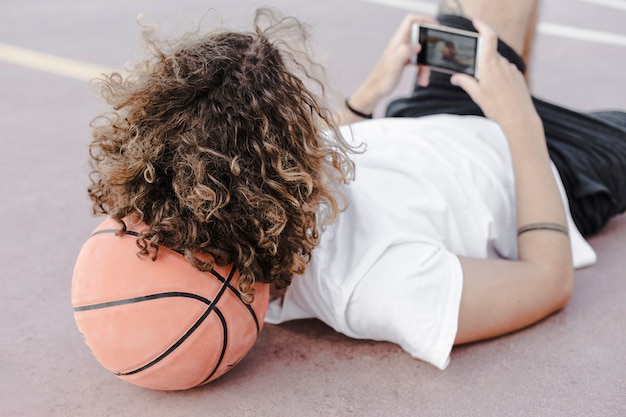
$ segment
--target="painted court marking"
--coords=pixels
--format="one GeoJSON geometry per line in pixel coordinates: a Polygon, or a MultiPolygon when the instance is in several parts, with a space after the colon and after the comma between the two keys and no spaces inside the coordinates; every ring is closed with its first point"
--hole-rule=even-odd
{"type": "Polygon", "coordinates": [[[626,36],[605,32],[591,30],[568,26],[545,22],[540,22],[537,26],[538,31],[544,34],[571,39],[600,43],[617,46],[626,46],[626,36]]]}
{"type": "MultiPolygon", "coordinates": [[[[6,62],[82,81],[89,81],[104,74],[119,70],[61,57],[14,46],[0,43],[0,61],[6,62]]],[[[538,22],[537,31],[543,34],[569,39],[606,44],[616,46],[626,46],[626,36],[607,32],[593,30],[547,22],[538,22]]],[[[372,3],[431,15],[436,14],[437,5],[432,2],[413,0],[361,0],[372,3]]],[[[578,0],[586,3],[626,11],[626,0],[578,0]]]]}
{"type": "MultiPolygon", "coordinates": [[[[543,34],[570,39],[579,40],[618,46],[626,46],[626,36],[607,32],[586,29],[570,26],[546,22],[539,22],[537,25],[537,31],[543,34]]],[[[437,4],[422,1],[412,0],[361,0],[366,2],[432,15],[436,14],[437,4]]],[[[626,1],[622,0],[578,0],[585,2],[617,9],[626,10],[626,1]]]]}
{"type": "Polygon", "coordinates": [[[112,72],[115,69],[60,57],[23,48],[0,43],[0,61],[11,63],[25,67],[59,75],[78,80],[85,81],[89,81],[103,74],[112,72]]]}
{"type": "Polygon", "coordinates": [[[603,6],[613,8],[620,10],[625,10],[626,12],[626,1],[624,0],[578,0],[580,1],[593,4],[594,5],[603,6]]]}
{"type": "Polygon", "coordinates": [[[437,5],[432,3],[416,0],[361,0],[367,2],[397,8],[405,10],[410,11],[432,15],[436,14],[438,7],[437,5]]]}

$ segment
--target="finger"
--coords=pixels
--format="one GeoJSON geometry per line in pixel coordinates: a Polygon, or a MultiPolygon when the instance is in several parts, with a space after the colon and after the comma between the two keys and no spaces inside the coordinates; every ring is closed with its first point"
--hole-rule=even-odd
{"type": "Polygon", "coordinates": [[[429,84],[430,77],[431,71],[430,67],[420,65],[418,68],[417,83],[419,86],[423,87],[427,87],[429,84]]]}
{"type": "Polygon", "coordinates": [[[452,75],[450,80],[452,84],[460,87],[467,92],[474,101],[477,102],[476,97],[479,93],[479,85],[477,80],[473,77],[466,74],[461,73],[457,73],[452,75]]]}
{"type": "Polygon", "coordinates": [[[410,36],[411,28],[414,23],[422,21],[424,17],[420,15],[412,14],[407,14],[404,18],[394,36],[398,42],[406,42],[410,41],[410,36]]]}
{"type": "Polygon", "coordinates": [[[474,19],[472,22],[474,26],[480,35],[486,38],[491,42],[495,41],[494,46],[497,46],[497,35],[495,31],[488,25],[479,19],[474,19]]]}
{"type": "Polygon", "coordinates": [[[430,17],[422,15],[416,14],[409,14],[404,17],[396,33],[399,40],[410,40],[410,34],[411,28],[414,23],[424,23],[437,24],[437,21],[430,17]]]}
{"type": "Polygon", "coordinates": [[[397,40],[405,42],[410,41],[410,35],[411,27],[415,19],[415,15],[407,15],[402,21],[396,33],[396,37],[400,39],[397,40]]]}
{"type": "Polygon", "coordinates": [[[480,35],[482,39],[482,48],[484,53],[483,56],[491,56],[497,52],[498,41],[498,37],[495,31],[489,26],[485,23],[480,20],[476,19],[472,21],[474,25],[480,35]]]}
{"type": "Polygon", "coordinates": [[[401,62],[404,65],[412,64],[416,64],[417,56],[421,50],[421,45],[412,43],[403,43],[396,48],[391,56],[398,55],[398,59],[397,62],[401,62]]]}

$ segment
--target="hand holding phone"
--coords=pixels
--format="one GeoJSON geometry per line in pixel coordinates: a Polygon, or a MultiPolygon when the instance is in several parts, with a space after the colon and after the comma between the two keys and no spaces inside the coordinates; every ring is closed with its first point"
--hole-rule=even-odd
{"type": "Polygon", "coordinates": [[[474,21],[474,25],[479,31],[483,40],[482,52],[479,58],[481,69],[481,81],[462,73],[457,73],[451,77],[451,83],[460,87],[467,92],[474,102],[480,106],[485,116],[497,122],[506,134],[512,133],[519,140],[525,140],[524,135],[519,136],[519,132],[527,132],[529,128],[538,126],[542,129],[541,122],[534,106],[530,92],[524,76],[516,66],[498,53],[498,38],[496,33],[487,25],[479,21],[474,21]]]}
{"type": "Polygon", "coordinates": [[[478,33],[442,26],[420,23],[413,23],[411,30],[411,41],[421,45],[421,50],[414,58],[414,63],[431,67],[436,70],[448,73],[455,73],[460,72],[479,78],[478,57],[482,48],[482,40],[478,33]]]}

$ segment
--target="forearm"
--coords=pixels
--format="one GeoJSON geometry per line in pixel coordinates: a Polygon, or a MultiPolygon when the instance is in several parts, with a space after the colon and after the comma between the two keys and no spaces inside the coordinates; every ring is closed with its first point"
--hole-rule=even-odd
{"type": "MultiPolygon", "coordinates": [[[[522,233],[518,239],[518,260],[459,258],[463,271],[463,290],[459,316],[458,330],[455,343],[459,344],[485,339],[520,329],[531,324],[564,307],[570,297],[573,286],[573,273],[568,236],[560,232],[540,229],[522,233]]],[[[541,124],[530,127],[531,122],[514,130],[504,127],[510,146],[516,185],[517,209],[519,226],[537,223],[552,223],[556,225],[566,225],[566,218],[556,181],[553,176],[541,124]]]]}
{"type": "Polygon", "coordinates": [[[528,122],[524,128],[513,131],[509,129],[505,132],[508,138],[516,184],[518,227],[531,223],[548,222],[566,225],[566,218],[563,204],[553,172],[541,122],[537,115],[533,120],[528,122]]]}
{"type": "Polygon", "coordinates": [[[568,274],[571,267],[571,255],[567,233],[554,232],[554,229],[564,229],[567,223],[563,204],[551,166],[542,123],[535,109],[523,76],[511,63],[497,53],[497,35],[493,30],[480,21],[474,21],[481,35],[484,51],[479,59],[482,73],[480,81],[464,74],[452,75],[451,82],[461,86],[481,108],[485,115],[498,123],[508,139],[515,177],[518,223],[520,227],[537,223],[550,223],[557,226],[548,228],[538,229],[523,233],[518,237],[519,259],[532,262],[546,272],[553,273],[562,269],[568,274]]]}
{"type": "MultiPolygon", "coordinates": [[[[363,115],[371,115],[381,100],[392,92],[397,85],[406,66],[410,63],[411,57],[416,55],[421,49],[420,45],[412,42],[410,38],[410,30],[412,25],[417,22],[432,22],[431,18],[411,14],[406,16],[393,36],[372,70],[366,79],[348,98],[348,102],[354,111],[350,111],[345,104],[336,114],[336,119],[339,124],[347,124],[367,119],[363,115]]],[[[428,68],[419,68],[417,82],[421,85],[427,85],[429,73],[428,68]]]]}
{"type": "Polygon", "coordinates": [[[368,119],[373,117],[373,113],[382,96],[380,93],[376,93],[376,89],[372,89],[366,79],[346,101],[337,113],[336,115],[338,124],[342,125],[354,123],[368,119]]]}
{"type": "Polygon", "coordinates": [[[346,99],[346,102],[337,113],[337,118],[340,125],[353,123],[367,119],[372,118],[375,109],[379,103],[385,96],[387,92],[381,91],[380,84],[376,79],[373,79],[376,74],[371,74],[354,92],[350,97],[346,99]]]}
{"type": "Polygon", "coordinates": [[[508,128],[505,132],[509,140],[515,180],[517,208],[517,221],[518,229],[530,225],[549,225],[547,229],[542,228],[523,233],[518,238],[519,259],[534,262],[549,268],[566,269],[571,268],[571,252],[567,235],[554,230],[551,225],[558,229],[560,227],[567,228],[567,220],[562,199],[552,170],[541,121],[536,116],[521,128],[517,129],[508,128]]]}
{"type": "Polygon", "coordinates": [[[464,343],[491,337],[523,328],[562,308],[568,301],[573,289],[573,271],[565,211],[556,180],[554,177],[541,121],[534,107],[522,74],[511,64],[497,53],[497,37],[494,31],[480,21],[474,21],[483,39],[484,49],[480,58],[481,74],[480,82],[465,74],[455,74],[450,81],[460,86],[479,104],[485,115],[499,124],[508,140],[514,175],[518,227],[522,228],[518,236],[518,260],[459,258],[463,272],[463,286],[456,343],[464,343]],[[524,232],[524,226],[536,225],[524,232]]]}

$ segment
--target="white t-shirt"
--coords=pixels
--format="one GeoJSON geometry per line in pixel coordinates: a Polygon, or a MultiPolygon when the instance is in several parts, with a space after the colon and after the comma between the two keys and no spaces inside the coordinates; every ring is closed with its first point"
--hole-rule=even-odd
{"type": "MultiPolygon", "coordinates": [[[[356,164],[356,178],[345,190],[350,206],[322,235],[321,244],[313,250],[312,261],[304,274],[294,278],[284,297],[271,301],[266,320],[269,324],[304,318],[318,318],[336,330],[350,337],[395,342],[413,356],[443,369],[447,366],[456,333],[463,278],[457,255],[480,258],[515,258],[517,249],[513,175],[507,141],[498,125],[482,117],[438,115],[419,118],[374,119],[342,128],[344,136],[355,143],[366,143],[366,151],[353,157],[356,164]]],[[[575,267],[581,267],[595,263],[595,254],[569,219],[575,267]]]]}

